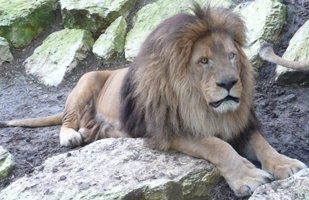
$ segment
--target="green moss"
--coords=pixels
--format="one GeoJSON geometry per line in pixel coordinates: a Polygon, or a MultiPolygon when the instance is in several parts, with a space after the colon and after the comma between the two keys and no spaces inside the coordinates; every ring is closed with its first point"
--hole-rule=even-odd
{"type": "Polygon", "coordinates": [[[0,153],[1,151],[0,160],[0,182],[2,182],[8,175],[13,169],[15,166],[16,165],[14,157],[4,149],[1,146],[0,149],[0,153]]]}
{"type": "Polygon", "coordinates": [[[96,42],[93,47],[93,51],[99,60],[110,61],[116,58],[119,54],[119,52],[123,51],[127,26],[125,19],[122,16],[118,18],[107,28],[105,33],[100,36],[96,42]]]}
{"type": "Polygon", "coordinates": [[[57,6],[57,0],[16,0],[12,1],[0,1],[0,35],[8,40],[11,46],[18,48],[24,47],[32,41],[32,39],[37,37],[39,33],[53,21],[55,20],[55,16],[54,12],[57,6]]]}
{"type": "Polygon", "coordinates": [[[33,55],[30,60],[31,61],[35,60],[37,58],[45,57],[51,55],[52,55],[55,62],[59,62],[67,52],[70,52],[70,48],[75,45],[79,43],[79,41],[82,41],[86,46],[90,48],[93,44],[93,40],[90,32],[88,31],[83,30],[79,29],[65,29],[60,31],[59,31],[52,34],[46,38],[41,46],[36,49],[33,55]],[[56,44],[55,40],[57,40],[56,44]]]}

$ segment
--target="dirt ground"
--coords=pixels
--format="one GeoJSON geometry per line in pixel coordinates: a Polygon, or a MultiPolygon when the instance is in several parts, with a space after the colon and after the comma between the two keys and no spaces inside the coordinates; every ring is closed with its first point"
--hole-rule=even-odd
{"type": "MultiPolygon", "coordinates": [[[[61,21],[61,17],[59,9],[56,11],[57,20],[41,33],[39,37],[35,40],[27,47],[23,49],[11,49],[14,59],[13,61],[4,63],[0,68],[0,121],[7,120],[24,118],[45,116],[58,113],[63,111],[66,98],[75,85],[79,78],[85,73],[89,71],[100,70],[109,70],[119,68],[126,67],[130,64],[123,57],[109,63],[104,63],[100,62],[91,54],[74,69],[70,75],[66,76],[64,81],[58,87],[48,87],[39,83],[35,77],[26,74],[23,63],[50,33],[63,29],[61,21]]],[[[274,74],[275,66],[266,62],[260,70],[260,76],[257,80],[256,86],[255,103],[256,111],[259,118],[264,127],[265,136],[272,146],[281,153],[300,160],[309,165],[309,88],[295,85],[286,87],[278,86],[274,84],[274,74]]],[[[71,151],[72,149],[59,146],[59,135],[60,126],[52,126],[54,127],[36,128],[29,128],[13,127],[0,129],[0,145],[9,150],[16,158],[17,165],[12,173],[1,185],[0,190],[17,179],[25,175],[31,175],[35,166],[39,166],[49,157],[71,151]]],[[[296,31],[309,17],[309,0],[283,0],[287,7],[287,22],[284,27],[278,43],[275,47],[275,51],[281,56],[287,47],[290,39],[296,31]]],[[[217,199],[240,199],[235,197],[224,181],[216,189],[217,199]]],[[[128,22],[131,29],[132,16],[139,9],[137,8],[131,13],[128,22]]],[[[137,7],[141,6],[151,1],[144,1],[140,0],[137,7]]]]}

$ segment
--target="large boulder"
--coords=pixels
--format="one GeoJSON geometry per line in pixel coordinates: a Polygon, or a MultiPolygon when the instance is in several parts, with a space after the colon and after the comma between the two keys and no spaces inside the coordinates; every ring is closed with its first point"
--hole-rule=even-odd
{"type": "Polygon", "coordinates": [[[93,47],[93,52],[98,59],[101,60],[106,61],[110,61],[117,57],[119,53],[123,51],[127,26],[127,24],[123,16],[121,16],[114,21],[106,30],[104,34],[101,35],[95,43],[93,47]]]}
{"type": "Polygon", "coordinates": [[[24,62],[27,73],[33,74],[38,77],[41,82],[47,85],[55,86],[59,84],[63,79],[66,73],[73,69],[77,65],[78,61],[82,60],[87,57],[87,52],[91,50],[94,41],[90,32],[85,30],[77,29],[65,29],[60,31],[55,32],[46,38],[43,42],[43,44],[36,49],[31,57],[30,57],[24,62]]]}
{"type": "MultiPolygon", "coordinates": [[[[291,40],[290,39],[289,45],[286,51],[283,56],[285,59],[293,61],[299,61],[308,60],[309,58],[309,20],[295,33],[295,34],[291,40]]],[[[309,83],[309,72],[302,72],[291,69],[278,65],[276,69],[276,83],[280,85],[293,84],[308,85],[309,83]]]]}
{"type": "MultiPolygon", "coordinates": [[[[157,25],[166,19],[172,16],[181,12],[190,12],[190,8],[192,7],[192,1],[188,0],[159,0],[154,3],[149,4],[140,9],[134,18],[134,28],[127,34],[125,46],[125,55],[126,59],[132,61],[137,55],[142,44],[149,34],[154,30],[157,25]]],[[[234,5],[232,1],[228,0],[213,0],[211,3],[212,6],[222,6],[231,7],[234,5]]],[[[195,1],[202,5],[208,1],[204,0],[195,1]]]]}
{"type": "Polygon", "coordinates": [[[269,184],[264,185],[256,189],[256,190],[249,200],[294,200],[301,199],[305,200],[309,199],[309,169],[307,168],[302,170],[290,177],[290,178],[278,181],[273,182],[269,184]]]}
{"type": "Polygon", "coordinates": [[[11,154],[5,149],[1,146],[0,147],[0,183],[5,179],[14,168],[16,164],[14,156],[11,154]]]}
{"type": "Polygon", "coordinates": [[[97,1],[89,0],[60,0],[61,8],[62,9],[63,25],[68,28],[78,28],[88,30],[92,32],[96,37],[103,33],[106,28],[120,16],[126,17],[135,4],[137,0],[95,0],[97,1]]]}
{"type": "Polygon", "coordinates": [[[239,13],[243,18],[248,31],[247,35],[248,37],[248,48],[244,49],[254,68],[256,73],[263,62],[259,56],[258,52],[261,45],[267,42],[272,44],[277,42],[278,37],[285,22],[286,10],[285,5],[281,3],[283,0],[258,0],[251,2],[246,2],[239,5],[235,8],[235,12],[239,13]]]}
{"type": "Polygon", "coordinates": [[[223,7],[232,9],[233,8],[236,6],[235,2],[232,0],[208,0],[210,1],[205,1],[204,6],[208,4],[208,2],[210,6],[213,7],[223,7]]]}
{"type": "Polygon", "coordinates": [[[6,0],[2,0],[0,3],[0,35],[8,40],[11,45],[17,48],[21,48],[25,46],[30,43],[33,38],[37,37],[39,33],[53,21],[55,20],[55,15],[54,11],[56,10],[58,2],[57,0],[16,0],[10,1],[6,0]]]}
{"type": "Polygon", "coordinates": [[[5,38],[1,37],[0,38],[0,66],[1,66],[3,62],[8,61],[12,61],[13,59],[13,57],[10,51],[10,48],[9,44],[5,38]]]}
{"type": "Polygon", "coordinates": [[[33,200],[38,199],[114,199],[159,199],[173,199],[177,200],[182,199],[206,199],[211,196],[213,187],[222,179],[217,169],[210,163],[202,159],[197,159],[179,152],[173,151],[166,152],[158,151],[143,147],[143,139],[123,138],[117,139],[111,138],[101,140],[69,153],[56,156],[47,159],[43,165],[37,168],[30,176],[21,178],[10,185],[0,192],[0,199],[29,199],[33,200]]]}

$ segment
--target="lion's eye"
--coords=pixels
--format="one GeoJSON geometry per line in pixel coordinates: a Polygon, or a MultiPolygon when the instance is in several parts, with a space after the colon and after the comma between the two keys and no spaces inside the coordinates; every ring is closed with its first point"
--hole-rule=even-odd
{"type": "Polygon", "coordinates": [[[201,64],[208,64],[208,59],[206,58],[202,58],[200,61],[201,64]]]}
{"type": "Polygon", "coordinates": [[[230,60],[234,58],[235,56],[235,54],[234,53],[230,53],[228,56],[228,57],[230,60]]]}

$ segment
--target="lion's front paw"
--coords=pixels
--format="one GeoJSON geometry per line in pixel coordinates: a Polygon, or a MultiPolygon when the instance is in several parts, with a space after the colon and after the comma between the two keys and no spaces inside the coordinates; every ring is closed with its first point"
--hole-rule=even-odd
{"type": "Polygon", "coordinates": [[[305,164],[300,161],[296,159],[292,159],[286,156],[280,154],[276,155],[278,156],[272,157],[268,159],[262,163],[262,168],[266,171],[273,175],[277,180],[284,179],[289,177],[302,169],[307,168],[307,167],[305,164]]]}
{"type": "Polygon", "coordinates": [[[244,165],[240,167],[238,167],[235,171],[231,171],[228,175],[224,176],[232,190],[234,191],[237,196],[248,196],[252,194],[255,190],[258,187],[266,183],[270,183],[273,179],[272,175],[263,170],[253,167],[247,163],[244,163],[244,165]]]}
{"type": "Polygon", "coordinates": [[[60,142],[61,146],[70,147],[79,146],[83,144],[83,140],[80,134],[74,130],[70,128],[64,128],[66,129],[61,129],[60,136],[60,142]]]}

